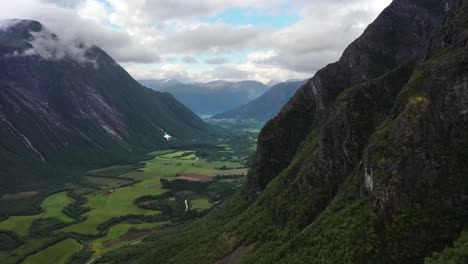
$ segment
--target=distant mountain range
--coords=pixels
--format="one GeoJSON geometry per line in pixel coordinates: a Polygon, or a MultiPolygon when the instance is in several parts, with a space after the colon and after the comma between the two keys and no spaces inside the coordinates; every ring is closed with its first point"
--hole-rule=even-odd
{"type": "Polygon", "coordinates": [[[141,80],[140,83],[154,90],[164,92],[169,92],[194,112],[198,114],[206,115],[210,115],[230,110],[245,104],[255,99],[267,91],[270,87],[262,83],[255,81],[242,81],[238,82],[220,81],[215,81],[207,83],[199,83],[187,84],[172,80],[141,80]]]}
{"type": "Polygon", "coordinates": [[[239,107],[220,114],[214,115],[212,119],[254,119],[260,121],[266,121],[275,116],[294,94],[306,81],[292,81],[277,84],[274,86],[261,96],[245,105],[239,107]]]}
{"type": "Polygon", "coordinates": [[[136,81],[107,54],[98,47],[75,43],[63,43],[61,39],[38,22],[26,20],[8,20],[0,30],[0,164],[0,193],[15,188],[47,183],[46,179],[65,177],[72,168],[87,169],[122,160],[166,144],[164,137],[165,131],[177,140],[190,140],[202,136],[211,129],[201,119],[168,93],[160,93],[144,87],[136,81]]]}

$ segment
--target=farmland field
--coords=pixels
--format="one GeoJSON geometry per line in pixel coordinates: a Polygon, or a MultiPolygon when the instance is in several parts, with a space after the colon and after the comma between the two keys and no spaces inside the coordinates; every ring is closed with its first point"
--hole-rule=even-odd
{"type": "MultiPolygon", "coordinates": [[[[237,168],[243,165],[236,162],[213,161],[209,162],[203,159],[195,160],[188,159],[180,156],[194,151],[179,151],[167,153],[167,150],[161,154],[161,152],[153,152],[155,158],[143,162],[145,166],[138,170],[121,175],[121,177],[130,178],[141,181],[131,186],[115,189],[111,193],[97,192],[87,195],[88,203],[84,205],[92,209],[83,215],[87,218],[84,222],[69,226],[58,232],[74,232],[82,234],[92,234],[96,235],[100,232],[95,228],[100,224],[114,217],[131,214],[140,215],[152,215],[159,214],[159,211],[141,209],[132,202],[137,198],[146,195],[156,195],[161,194],[166,191],[161,189],[160,179],[164,177],[173,177],[179,174],[202,172],[216,172],[218,168],[225,166],[237,168]]],[[[101,168],[100,172],[105,174],[106,170],[101,168]]],[[[195,157],[195,154],[190,154],[195,157]]],[[[114,188],[110,185],[109,188],[114,188]]]]}
{"type": "Polygon", "coordinates": [[[80,250],[80,248],[83,246],[74,239],[67,239],[56,244],[51,246],[44,250],[25,259],[22,263],[25,264],[47,264],[51,263],[58,264],[64,264],[71,255],[80,250]]]}
{"type": "Polygon", "coordinates": [[[209,203],[208,199],[196,199],[191,201],[191,208],[194,210],[206,210],[210,208],[213,205],[209,203]]]}
{"type": "Polygon", "coordinates": [[[130,243],[133,241],[123,241],[112,246],[104,245],[105,243],[116,239],[123,236],[128,233],[132,229],[148,229],[160,226],[164,224],[168,224],[171,223],[167,221],[165,222],[150,223],[132,224],[118,224],[110,228],[110,229],[107,235],[92,242],[92,248],[96,255],[97,254],[103,253],[116,248],[116,246],[130,243]]]}
{"type": "Polygon", "coordinates": [[[53,217],[63,221],[67,223],[75,220],[66,215],[62,212],[63,208],[69,204],[74,200],[67,196],[66,192],[61,192],[56,194],[55,194],[48,197],[42,202],[41,206],[43,210],[43,213],[37,215],[27,216],[13,216],[4,221],[0,222],[0,230],[7,230],[12,231],[16,233],[21,236],[26,236],[28,233],[33,220],[41,218],[49,218],[53,217]]]}
{"type": "Polygon", "coordinates": [[[131,182],[131,180],[123,179],[108,178],[104,177],[99,177],[89,176],[85,178],[87,179],[87,181],[92,185],[103,188],[107,188],[111,187],[112,188],[116,188],[122,185],[127,184],[131,182]]]}
{"type": "MultiPolygon", "coordinates": [[[[218,192],[231,191],[237,186],[215,176],[222,175],[244,175],[248,172],[239,158],[233,159],[223,155],[231,155],[236,151],[229,144],[225,144],[215,150],[220,154],[201,152],[194,150],[162,150],[149,153],[150,158],[137,163],[125,165],[116,165],[86,172],[84,179],[85,186],[67,185],[72,194],[63,191],[46,197],[40,204],[42,210],[40,214],[21,216],[11,216],[0,223],[0,230],[15,232],[25,243],[10,251],[0,251],[0,256],[5,263],[16,263],[28,256],[22,263],[65,263],[69,257],[81,250],[90,250],[89,258],[96,258],[101,254],[116,248],[133,243],[174,223],[171,219],[178,221],[189,210],[193,210],[195,216],[208,210],[217,203],[217,199],[223,199],[226,195],[218,192]],[[198,182],[187,181],[182,176],[178,181],[187,182],[181,190],[163,189],[161,180],[172,181],[185,174],[202,174],[214,180],[198,182]],[[63,225],[53,229],[47,237],[34,237],[29,231],[38,219],[42,221],[59,221],[63,225]],[[77,203],[78,198],[82,201],[78,206],[84,209],[77,219],[64,213],[64,208],[77,203]],[[143,216],[162,217],[159,222],[156,217],[153,223],[139,220],[143,216]],[[153,198],[147,202],[137,203],[138,198],[147,196],[153,198]],[[192,193],[190,184],[206,184],[193,190],[198,193],[192,193]],[[209,188],[210,198],[203,192],[207,186],[214,186],[209,188]],[[137,219],[124,219],[113,222],[120,217],[137,217],[137,219]],[[190,201],[190,206],[186,210],[184,201],[190,201]],[[100,225],[109,222],[109,226],[103,229],[100,225]],[[57,243],[55,238],[63,239],[57,243]]],[[[2,199],[17,199],[40,194],[33,191],[4,196],[2,199]]]]}

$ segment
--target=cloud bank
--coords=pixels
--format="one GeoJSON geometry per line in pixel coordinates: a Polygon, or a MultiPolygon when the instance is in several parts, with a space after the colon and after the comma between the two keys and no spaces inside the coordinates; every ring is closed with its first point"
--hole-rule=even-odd
{"type": "MultiPolygon", "coordinates": [[[[137,79],[163,79],[174,78],[183,80],[206,81],[221,79],[234,80],[253,79],[265,82],[273,80],[301,79],[311,77],[318,69],[338,59],[345,47],[363,31],[392,0],[297,0],[293,1],[279,0],[201,0],[197,1],[175,0],[17,0],[3,3],[0,12],[0,19],[11,18],[34,19],[39,21],[70,44],[73,39],[89,45],[98,45],[126,68],[137,79]],[[281,26],[274,22],[285,17],[292,17],[291,21],[281,26]],[[236,17],[248,18],[245,21],[236,21],[236,17]],[[258,21],[268,17],[268,21],[258,21]]],[[[60,51],[41,50],[43,56],[62,56],[60,51]]],[[[72,50],[68,52],[79,54],[79,50],[72,50]]],[[[39,38],[44,43],[47,39],[39,38]]]]}

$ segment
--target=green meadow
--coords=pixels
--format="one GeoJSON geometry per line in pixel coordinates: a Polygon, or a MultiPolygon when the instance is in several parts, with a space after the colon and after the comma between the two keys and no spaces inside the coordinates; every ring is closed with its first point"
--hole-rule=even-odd
{"type": "MultiPolygon", "coordinates": [[[[92,209],[83,215],[88,219],[83,222],[69,226],[58,232],[74,232],[82,234],[98,234],[97,226],[102,223],[114,217],[131,214],[150,215],[159,214],[159,211],[141,209],[132,202],[137,198],[146,195],[156,195],[164,193],[166,190],[161,189],[160,179],[164,177],[172,177],[178,174],[197,173],[207,173],[216,171],[223,166],[237,168],[242,166],[240,163],[227,161],[214,161],[208,162],[205,159],[191,160],[196,158],[195,153],[188,156],[182,156],[194,152],[192,151],[185,151],[169,152],[166,151],[162,152],[153,152],[155,158],[144,162],[145,166],[138,170],[121,175],[121,177],[134,179],[142,182],[123,188],[117,188],[111,193],[93,193],[86,196],[88,201],[85,206],[92,209]]],[[[103,174],[107,174],[116,167],[112,167],[107,171],[102,168],[99,172],[103,174]]]]}
{"type": "MultiPolygon", "coordinates": [[[[64,192],[57,193],[47,197],[41,202],[42,213],[28,216],[11,216],[0,223],[0,230],[12,231],[21,237],[24,244],[11,251],[0,251],[0,257],[7,263],[17,263],[24,256],[36,252],[25,259],[22,263],[65,263],[70,256],[82,249],[84,244],[91,249],[94,258],[107,251],[129,244],[151,233],[151,229],[171,222],[169,221],[150,223],[126,221],[112,225],[102,237],[97,227],[101,224],[116,217],[131,215],[160,215],[160,211],[140,208],[134,201],[140,197],[150,195],[159,195],[169,191],[162,189],[160,179],[165,178],[171,178],[178,175],[196,173],[212,175],[216,175],[231,171],[235,172],[244,171],[245,166],[239,162],[231,160],[215,160],[197,157],[197,151],[187,150],[165,150],[150,153],[154,158],[136,164],[122,165],[116,165],[87,172],[84,180],[86,186],[71,186],[75,193],[83,195],[86,199],[81,206],[90,210],[81,214],[83,221],[78,221],[63,213],[63,209],[76,201],[64,192]],[[56,218],[68,225],[52,232],[49,237],[35,238],[30,236],[29,232],[34,219],[56,218]],[[69,238],[57,243],[51,242],[53,238],[67,236],[73,233],[79,236],[75,239],[69,238]],[[97,236],[100,238],[93,239],[86,235],[97,236]],[[88,190],[85,194],[82,190],[88,190]]],[[[197,198],[190,201],[191,209],[198,212],[210,209],[213,205],[205,198],[197,198]]],[[[224,151],[231,152],[232,148],[227,144],[224,151]]],[[[37,193],[31,192],[17,195],[37,195],[37,193]]]]}
{"type": "Polygon", "coordinates": [[[130,224],[127,223],[123,224],[118,224],[110,228],[108,232],[105,236],[95,240],[91,243],[92,245],[92,249],[95,255],[109,251],[125,244],[128,244],[134,241],[123,241],[116,244],[110,247],[104,247],[104,242],[119,238],[125,235],[133,229],[149,229],[154,228],[160,226],[164,224],[168,224],[171,222],[168,221],[164,222],[152,223],[130,224]]]}
{"type": "Polygon", "coordinates": [[[206,210],[210,208],[211,208],[212,204],[210,203],[209,203],[208,199],[195,199],[190,201],[191,205],[191,209],[194,210],[206,210]]]}
{"type": "Polygon", "coordinates": [[[82,248],[82,245],[75,240],[69,238],[51,246],[37,253],[26,258],[22,263],[25,264],[62,264],[66,263],[67,259],[76,252],[82,248]]]}
{"type": "Polygon", "coordinates": [[[29,229],[34,219],[45,218],[50,218],[52,217],[60,219],[66,223],[73,222],[74,220],[62,212],[63,208],[69,204],[74,200],[68,197],[66,192],[61,192],[50,196],[45,199],[41,204],[41,208],[43,209],[43,213],[37,215],[27,216],[13,216],[4,221],[0,222],[0,230],[5,230],[12,231],[16,233],[21,236],[25,236],[29,234],[29,229]]]}

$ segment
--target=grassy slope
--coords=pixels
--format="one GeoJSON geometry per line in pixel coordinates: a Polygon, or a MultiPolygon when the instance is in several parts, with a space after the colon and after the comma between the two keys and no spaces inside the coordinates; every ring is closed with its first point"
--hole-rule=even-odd
{"type": "Polygon", "coordinates": [[[27,264],[46,264],[50,263],[59,264],[65,264],[68,258],[76,252],[83,246],[75,240],[71,239],[67,239],[62,241],[40,252],[25,259],[22,263],[27,264]]]}
{"type": "Polygon", "coordinates": [[[61,192],[48,197],[42,202],[41,206],[44,212],[38,215],[24,216],[14,216],[10,217],[5,221],[0,222],[0,230],[8,230],[13,231],[22,236],[24,236],[28,234],[31,224],[34,219],[55,217],[65,222],[71,222],[75,220],[73,219],[63,213],[62,209],[73,201],[70,197],[68,197],[66,192],[61,192]]]}

